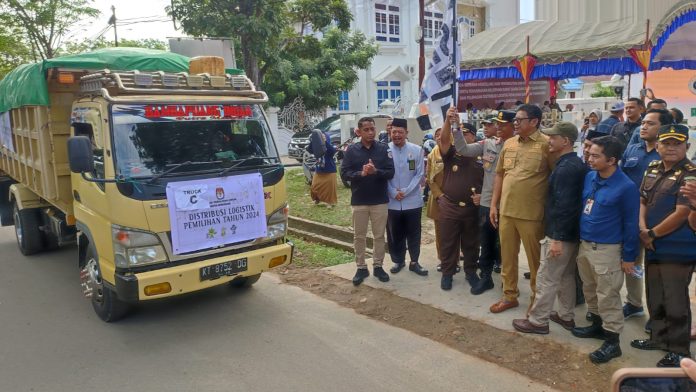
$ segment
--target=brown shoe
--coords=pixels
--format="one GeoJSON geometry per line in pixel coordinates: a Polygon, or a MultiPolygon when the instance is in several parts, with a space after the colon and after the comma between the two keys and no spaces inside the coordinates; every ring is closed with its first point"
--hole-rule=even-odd
{"type": "Polygon", "coordinates": [[[520,306],[517,300],[507,301],[503,299],[502,299],[491,306],[489,310],[493,313],[500,313],[506,310],[520,306]]]}
{"type": "Polygon", "coordinates": [[[575,327],[575,323],[573,319],[566,321],[562,319],[561,319],[557,312],[556,313],[555,311],[550,313],[549,319],[563,327],[565,329],[570,331],[571,330],[575,327]]]}
{"type": "Polygon", "coordinates": [[[514,319],[512,322],[513,328],[519,332],[525,333],[544,334],[549,334],[549,328],[548,324],[546,325],[538,325],[534,324],[527,319],[514,319]]]}

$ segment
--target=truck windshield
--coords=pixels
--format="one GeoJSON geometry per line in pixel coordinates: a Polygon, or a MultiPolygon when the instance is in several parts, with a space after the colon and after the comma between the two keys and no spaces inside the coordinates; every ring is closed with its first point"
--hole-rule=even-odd
{"type": "Polygon", "coordinates": [[[275,146],[261,109],[258,105],[116,105],[112,105],[113,147],[115,159],[116,175],[124,178],[152,177],[169,170],[172,174],[214,170],[220,170],[237,164],[241,168],[245,168],[245,161],[255,165],[279,162],[275,146]]]}

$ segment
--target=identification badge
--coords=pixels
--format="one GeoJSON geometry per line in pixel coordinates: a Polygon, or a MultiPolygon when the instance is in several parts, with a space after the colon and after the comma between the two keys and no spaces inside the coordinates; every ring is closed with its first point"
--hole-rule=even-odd
{"type": "Polygon", "coordinates": [[[415,160],[411,159],[409,159],[408,162],[409,170],[415,170],[415,160]]]}
{"type": "Polygon", "coordinates": [[[591,213],[594,202],[594,200],[592,199],[588,199],[586,202],[583,212],[586,215],[590,215],[591,213]]]}

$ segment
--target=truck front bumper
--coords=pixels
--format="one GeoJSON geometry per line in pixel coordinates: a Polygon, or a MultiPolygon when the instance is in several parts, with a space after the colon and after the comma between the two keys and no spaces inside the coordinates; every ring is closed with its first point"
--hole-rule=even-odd
{"type": "Polygon", "coordinates": [[[122,301],[131,303],[141,301],[168,297],[196,291],[224,284],[239,278],[256,275],[276,267],[291,264],[294,246],[290,241],[280,245],[276,245],[229,256],[219,257],[182,265],[139,273],[126,275],[115,273],[115,290],[118,298],[122,301]],[[237,259],[247,258],[247,270],[230,276],[222,276],[213,280],[201,280],[200,275],[201,268],[237,259]],[[168,283],[172,289],[165,293],[147,295],[145,288],[160,284],[168,283]],[[275,265],[271,266],[272,260],[275,265]]]}

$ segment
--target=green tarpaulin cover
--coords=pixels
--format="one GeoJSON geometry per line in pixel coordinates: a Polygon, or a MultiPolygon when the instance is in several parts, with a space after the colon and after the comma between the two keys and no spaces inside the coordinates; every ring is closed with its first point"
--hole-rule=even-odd
{"type": "MultiPolygon", "coordinates": [[[[21,65],[6,75],[4,79],[0,80],[0,113],[26,105],[49,106],[49,100],[46,79],[46,71],[51,68],[65,68],[83,70],[98,70],[105,69],[126,71],[130,70],[176,72],[188,72],[189,57],[170,52],[150,49],[117,47],[119,48],[106,48],[85,53],[49,59],[38,63],[21,65]]],[[[244,72],[234,69],[227,69],[226,72],[233,74],[240,74],[244,72]]]]}

